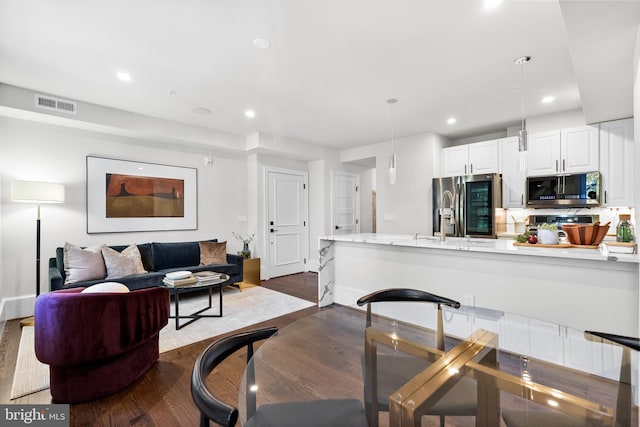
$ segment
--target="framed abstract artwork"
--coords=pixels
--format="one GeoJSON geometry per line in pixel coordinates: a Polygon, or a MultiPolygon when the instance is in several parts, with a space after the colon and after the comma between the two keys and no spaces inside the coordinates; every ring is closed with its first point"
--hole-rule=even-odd
{"type": "Polygon", "coordinates": [[[177,230],[197,229],[197,169],[191,168],[87,156],[86,161],[87,185],[87,233],[95,233],[177,230]]]}

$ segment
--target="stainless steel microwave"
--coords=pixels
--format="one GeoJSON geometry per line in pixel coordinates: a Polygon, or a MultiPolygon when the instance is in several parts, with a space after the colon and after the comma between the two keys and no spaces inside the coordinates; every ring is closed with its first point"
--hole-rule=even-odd
{"type": "Polygon", "coordinates": [[[596,207],[600,206],[601,194],[601,181],[599,171],[579,174],[535,177],[528,177],[526,182],[527,200],[527,207],[536,208],[555,208],[578,207],[596,207]]]}

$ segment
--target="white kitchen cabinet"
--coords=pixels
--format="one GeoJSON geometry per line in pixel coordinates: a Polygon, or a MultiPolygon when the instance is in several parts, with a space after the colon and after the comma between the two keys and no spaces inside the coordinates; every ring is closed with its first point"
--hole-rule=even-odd
{"type": "Polygon", "coordinates": [[[633,158],[634,154],[633,139],[633,118],[600,123],[600,161],[601,183],[601,202],[603,206],[614,206],[618,207],[633,206],[633,199],[634,183],[632,178],[633,174],[633,158]]]}
{"type": "Polygon", "coordinates": [[[564,365],[564,334],[566,329],[562,326],[540,320],[533,319],[529,319],[529,325],[531,345],[531,351],[530,355],[535,358],[544,360],[561,365],[564,365]]]}
{"type": "Polygon", "coordinates": [[[527,170],[529,176],[533,176],[554,175],[560,173],[559,165],[560,155],[560,130],[555,130],[541,133],[529,134],[527,152],[527,170]]]}
{"type": "Polygon", "coordinates": [[[561,130],[561,173],[576,173],[598,171],[600,166],[599,159],[599,130],[598,126],[582,126],[573,128],[561,130]]]}
{"type": "Polygon", "coordinates": [[[511,352],[518,354],[529,354],[530,349],[529,324],[529,319],[526,317],[511,313],[505,313],[504,316],[505,320],[502,334],[500,337],[500,347],[511,352]]]}
{"type": "Polygon", "coordinates": [[[584,332],[572,329],[568,329],[564,327],[566,336],[564,354],[565,352],[565,366],[579,369],[594,374],[602,374],[603,358],[603,354],[592,350],[598,348],[598,344],[586,340],[584,332]]]}
{"type": "Polygon", "coordinates": [[[573,128],[537,133],[529,135],[527,159],[528,165],[528,176],[536,176],[590,172],[599,170],[599,137],[598,126],[581,126],[573,128]]]}
{"type": "Polygon", "coordinates": [[[526,170],[521,170],[520,165],[520,154],[519,150],[518,137],[511,137],[499,140],[501,153],[502,193],[502,208],[525,208],[525,192],[526,170]]]}
{"type": "Polygon", "coordinates": [[[497,173],[499,170],[499,147],[498,140],[492,140],[475,143],[445,148],[442,149],[442,177],[490,173],[497,173]]]}
{"type": "Polygon", "coordinates": [[[442,176],[445,177],[467,175],[468,163],[468,145],[459,145],[461,146],[448,147],[442,149],[442,176]]]}
{"type": "Polygon", "coordinates": [[[488,141],[473,143],[468,145],[469,151],[469,166],[470,174],[482,174],[497,173],[499,170],[499,145],[498,140],[490,140],[488,141]]]}

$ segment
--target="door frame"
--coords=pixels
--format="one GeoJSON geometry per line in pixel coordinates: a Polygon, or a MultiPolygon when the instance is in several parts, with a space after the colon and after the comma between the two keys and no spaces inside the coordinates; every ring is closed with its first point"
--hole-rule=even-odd
{"type": "MultiPolygon", "coordinates": [[[[309,231],[310,227],[309,222],[308,196],[309,192],[308,183],[308,171],[303,171],[299,170],[265,166],[263,174],[263,219],[263,248],[262,252],[265,262],[260,264],[263,266],[263,276],[265,280],[271,279],[270,262],[269,237],[269,203],[270,197],[269,178],[269,173],[278,173],[296,175],[303,177],[303,183],[306,191],[303,191],[303,219],[306,225],[303,235],[305,240],[303,247],[303,255],[305,260],[309,261],[309,231]]],[[[304,264],[304,272],[309,272],[309,265],[307,261],[304,264]]]]}
{"type": "Polygon", "coordinates": [[[353,173],[332,169],[330,172],[330,225],[331,235],[335,235],[335,194],[334,190],[335,186],[335,179],[336,175],[344,175],[356,178],[358,190],[356,196],[356,200],[355,215],[357,220],[356,229],[356,233],[359,233],[360,228],[361,190],[361,179],[360,174],[353,173]]]}

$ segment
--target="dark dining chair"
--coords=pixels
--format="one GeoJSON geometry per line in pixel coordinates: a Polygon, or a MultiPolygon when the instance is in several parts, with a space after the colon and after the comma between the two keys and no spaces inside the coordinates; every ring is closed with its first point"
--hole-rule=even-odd
{"type": "Polygon", "coordinates": [[[255,379],[254,365],[249,362],[253,354],[253,344],[257,341],[267,339],[277,332],[276,326],[227,336],[212,343],[197,358],[192,372],[191,391],[194,402],[201,412],[200,427],[209,426],[209,422],[213,421],[224,427],[234,427],[238,419],[238,410],[235,406],[227,404],[214,396],[206,386],[206,378],[218,365],[231,355],[242,348],[247,346],[247,359],[246,396],[247,420],[243,427],[277,426],[282,427],[298,427],[303,426],[312,427],[345,426],[363,427],[367,426],[364,408],[358,399],[334,399],[266,404],[256,408],[255,392],[249,390],[255,379]]]}
{"type": "MultiPolygon", "coordinates": [[[[389,396],[407,382],[430,365],[430,361],[414,357],[408,357],[390,356],[381,354],[377,356],[377,363],[376,384],[371,384],[367,374],[365,361],[365,405],[370,425],[377,425],[377,411],[385,412],[389,411],[389,396]]],[[[442,304],[456,309],[460,307],[460,303],[454,300],[419,290],[403,288],[393,288],[375,292],[360,298],[357,302],[358,306],[367,305],[366,323],[367,327],[371,326],[371,304],[382,302],[424,302],[437,304],[436,348],[444,352],[444,333],[442,304]]],[[[477,383],[469,378],[463,377],[428,411],[427,415],[439,416],[441,427],[445,426],[445,416],[475,416],[477,411],[477,383]]]]}
{"type": "MultiPolygon", "coordinates": [[[[631,425],[632,392],[631,387],[631,350],[640,351],[640,339],[638,338],[593,331],[585,331],[584,335],[586,339],[595,341],[604,339],[622,347],[621,367],[616,405],[615,426],[627,426],[631,425]]],[[[536,410],[532,411],[513,410],[511,411],[503,411],[502,416],[507,427],[534,427],[538,426],[551,427],[591,427],[599,425],[599,420],[591,421],[574,417],[558,412],[536,410]]]]}

